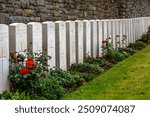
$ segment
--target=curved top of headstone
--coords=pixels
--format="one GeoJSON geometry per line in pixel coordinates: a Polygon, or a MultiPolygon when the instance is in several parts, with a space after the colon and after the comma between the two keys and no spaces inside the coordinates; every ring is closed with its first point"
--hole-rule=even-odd
{"type": "Polygon", "coordinates": [[[30,22],[26,25],[41,25],[41,23],[39,22],[30,22]]]}
{"type": "Polygon", "coordinates": [[[111,19],[103,19],[100,21],[109,21],[111,19]]]}
{"type": "Polygon", "coordinates": [[[4,24],[0,24],[0,41],[3,41],[8,39],[8,26],[4,24]]]}
{"type": "Polygon", "coordinates": [[[0,24],[0,31],[3,31],[8,29],[8,25],[4,24],[0,24]]]}
{"type": "Polygon", "coordinates": [[[55,23],[63,23],[65,21],[55,21],[55,23]]]}
{"type": "Polygon", "coordinates": [[[93,22],[97,20],[89,20],[93,22]]]}
{"type": "Polygon", "coordinates": [[[75,22],[79,22],[83,20],[75,20],[75,22]]]}
{"type": "Polygon", "coordinates": [[[26,24],[22,23],[13,23],[8,26],[26,26],[26,24]]]}
{"type": "Polygon", "coordinates": [[[66,20],[68,21],[64,21],[67,23],[74,22],[71,20],[66,20]]]}
{"type": "Polygon", "coordinates": [[[83,20],[84,22],[88,22],[90,20],[83,20]]]}
{"type": "Polygon", "coordinates": [[[46,22],[42,22],[42,24],[55,23],[52,21],[44,21],[46,22]]]}

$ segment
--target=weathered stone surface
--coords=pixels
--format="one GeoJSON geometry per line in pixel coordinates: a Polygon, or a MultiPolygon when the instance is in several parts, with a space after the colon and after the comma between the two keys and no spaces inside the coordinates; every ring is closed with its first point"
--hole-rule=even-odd
{"type": "Polygon", "coordinates": [[[55,40],[56,38],[56,67],[61,68],[65,70],[67,69],[67,55],[66,48],[67,50],[66,45],[66,23],[62,21],[59,21],[55,22],[55,29],[56,33],[55,31],[56,36],[55,40]]]}
{"type": "Polygon", "coordinates": [[[67,67],[69,67],[73,64],[76,63],[76,48],[75,33],[75,22],[71,21],[66,21],[66,33],[67,31],[66,35],[67,49],[67,67]]]}
{"type": "Polygon", "coordinates": [[[55,52],[56,48],[55,35],[55,23],[50,21],[49,22],[47,21],[48,22],[43,22],[42,27],[43,31],[42,29],[43,35],[42,34],[43,40],[43,49],[46,49],[47,51],[47,55],[51,57],[51,58],[52,59],[48,60],[48,65],[50,65],[49,69],[50,68],[52,68],[56,67],[56,59],[55,52]]]}
{"type": "Polygon", "coordinates": [[[77,63],[83,63],[83,22],[79,20],[76,20],[75,23],[75,32],[76,46],[76,59],[77,63]]]}
{"type": "Polygon", "coordinates": [[[12,52],[22,52],[26,50],[27,48],[27,28],[26,24],[20,23],[12,23],[14,24],[10,24],[9,29],[9,44],[10,42],[9,47],[12,52]]]}
{"type": "Polygon", "coordinates": [[[26,23],[30,22],[45,21],[50,20],[48,21],[65,20],[81,20],[98,19],[125,18],[137,17],[150,16],[150,4],[149,0],[143,0],[145,1],[137,0],[0,0],[0,23],[7,23],[5,24],[20,22],[26,23]]]}
{"type": "Polygon", "coordinates": [[[9,41],[8,43],[9,38],[9,34],[8,31],[9,33],[8,26],[6,25],[0,24],[0,93],[6,90],[9,90],[9,81],[8,77],[9,69],[9,41]]]}
{"type": "Polygon", "coordinates": [[[31,22],[27,24],[27,30],[28,44],[28,49],[30,49],[34,52],[38,53],[42,52],[42,24],[38,22],[31,22]]]}

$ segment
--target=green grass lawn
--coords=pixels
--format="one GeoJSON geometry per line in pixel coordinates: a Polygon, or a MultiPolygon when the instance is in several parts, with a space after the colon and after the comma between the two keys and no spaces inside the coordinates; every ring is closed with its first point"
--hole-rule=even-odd
{"type": "Polygon", "coordinates": [[[90,82],[87,83],[82,86],[75,91],[71,93],[64,97],[64,99],[77,100],[149,100],[150,98],[150,46],[149,46],[144,49],[145,50],[140,51],[134,55],[130,57],[116,65],[111,69],[106,72],[100,76],[96,78],[90,82]]]}

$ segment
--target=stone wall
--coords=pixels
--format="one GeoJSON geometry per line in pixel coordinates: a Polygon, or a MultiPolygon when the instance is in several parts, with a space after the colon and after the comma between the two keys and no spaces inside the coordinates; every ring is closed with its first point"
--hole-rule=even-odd
{"type": "Polygon", "coordinates": [[[150,16],[150,0],[120,0],[118,3],[118,14],[119,12],[118,16],[121,18],[128,18],[141,17],[145,17],[150,16]]]}
{"type": "Polygon", "coordinates": [[[82,19],[80,20],[87,19],[104,19],[109,18],[107,19],[114,18],[122,18],[150,16],[150,1],[148,0],[0,0],[0,23],[4,23],[8,24],[16,22],[23,22],[25,23],[35,21],[44,21],[48,20],[52,21],[61,20],[71,20],[82,19]]]}

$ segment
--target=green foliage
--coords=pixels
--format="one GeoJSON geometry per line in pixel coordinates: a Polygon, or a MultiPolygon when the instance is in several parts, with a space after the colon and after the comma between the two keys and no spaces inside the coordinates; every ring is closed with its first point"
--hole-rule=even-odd
{"type": "Polygon", "coordinates": [[[61,69],[55,69],[57,70],[52,70],[49,75],[50,80],[51,79],[54,78],[58,80],[56,81],[59,81],[61,86],[63,86],[63,87],[68,89],[71,88],[77,87],[80,86],[83,82],[84,81],[83,78],[78,75],[74,74],[72,74],[68,71],[65,71],[61,69]]]}
{"type": "Polygon", "coordinates": [[[129,45],[129,46],[127,47],[132,48],[136,50],[141,50],[146,47],[146,44],[141,41],[137,41],[134,43],[129,45]]]}
{"type": "Polygon", "coordinates": [[[150,27],[149,25],[147,33],[150,33],[150,27]]]}
{"type": "Polygon", "coordinates": [[[106,39],[107,43],[103,43],[102,50],[103,48],[103,53],[106,59],[112,62],[112,60],[114,64],[115,63],[118,61],[120,61],[128,57],[128,53],[126,53],[126,52],[122,50],[116,49],[113,48],[112,43],[111,43],[107,40],[106,39]]]}
{"type": "Polygon", "coordinates": [[[107,59],[112,60],[112,59],[116,61],[120,61],[128,57],[128,53],[124,52],[126,51],[120,50],[113,50],[108,53],[105,54],[107,55],[105,55],[107,59]]]}
{"type": "Polygon", "coordinates": [[[99,75],[97,75],[90,73],[86,73],[76,72],[77,74],[81,76],[84,80],[84,81],[88,82],[92,80],[93,79],[98,76],[99,75]]]}
{"type": "Polygon", "coordinates": [[[112,45],[113,44],[109,42],[107,38],[106,42],[108,43],[105,43],[102,45],[103,55],[108,54],[109,54],[114,50],[112,45]]]}
{"type": "Polygon", "coordinates": [[[73,64],[70,69],[72,71],[82,72],[85,73],[90,73],[97,74],[98,75],[102,73],[102,68],[97,65],[97,66],[92,64],[86,63],[82,63],[84,64],[73,64]]]}
{"type": "Polygon", "coordinates": [[[25,52],[21,54],[19,53],[10,53],[10,63],[9,74],[9,78],[13,87],[13,90],[18,90],[22,92],[26,91],[29,92],[30,95],[34,95],[31,93],[35,92],[32,90],[36,89],[35,87],[39,85],[39,79],[45,78],[46,77],[48,72],[49,72],[48,68],[47,61],[48,58],[44,52],[42,53],[36,54],[38,53],[32,53],[31,51],[27,50],[25,52]]]}
{"type": "Polygon", "coordinates": [[[147,34],[143,34],[141,37],[140,41],[141,41],[147,44],[150,44],[150,32],[149,30],[147,34]]]}
{"type": "Polygon", "coordinates": [[[36,95],[33,95],[32,98],[35,99],[41,99],[56,100],[60,99],[64,96],[65,92],[64,89],[59,83],[57,80],[58,79],[53,78],[51,79],[48,78],[44,79],[40,79],[39,82],[39,86],[37,86],[35,90],[34,90],[36,95]]]}
{"type": "Polygon", "coordinates": [[[17,91],[18,92],[11,92],[5,91],[1,94],[0,95],[0,99],[5,100],[30,100],[31,99],[28,94],[24,93],[26,92],[21,92],[21,93],[17,91]]]}
{"type": "Polygon", "coordinates": [[[98,65],[103,68],[106,69],[107,69],[111,66],[109,66],[109,62],[106,60],[102,58],[88,58],[84,60],[85,63],[94,64],[94,65],[98,65]]]}
{"type": "Polygon", "coordinates": [[[138,51],[132,48],[120,48],[118,49],[126,52],[130,55],[132,55],[136,53],[138,51]]]}
{"type": "MultiPolygon", "coordinates": [[[[53,78],[51,79],[48,78],[49,72],[47,61],[50,57],[47,56],[46,53],[43,52],[38,54],[39,53],[33,53],[30,51],[26,50],[25,52],[21,54],[17,53],[11,53],[10,62],[10,70],[9,77],[14,91],[25,92],[26,92],[30,95],[31,99],[61,99],[61,98],[64,94],[64,89],[60,84],[60,82],[53,78]]],[[[7,97],[11,96],[12,97],[9,93],[7,97]]],[[[7,95],[7,94],[8,93],[4,94],[7,95]]],[[[11,97],[10,99],[12,99],[11,97]]]]}

